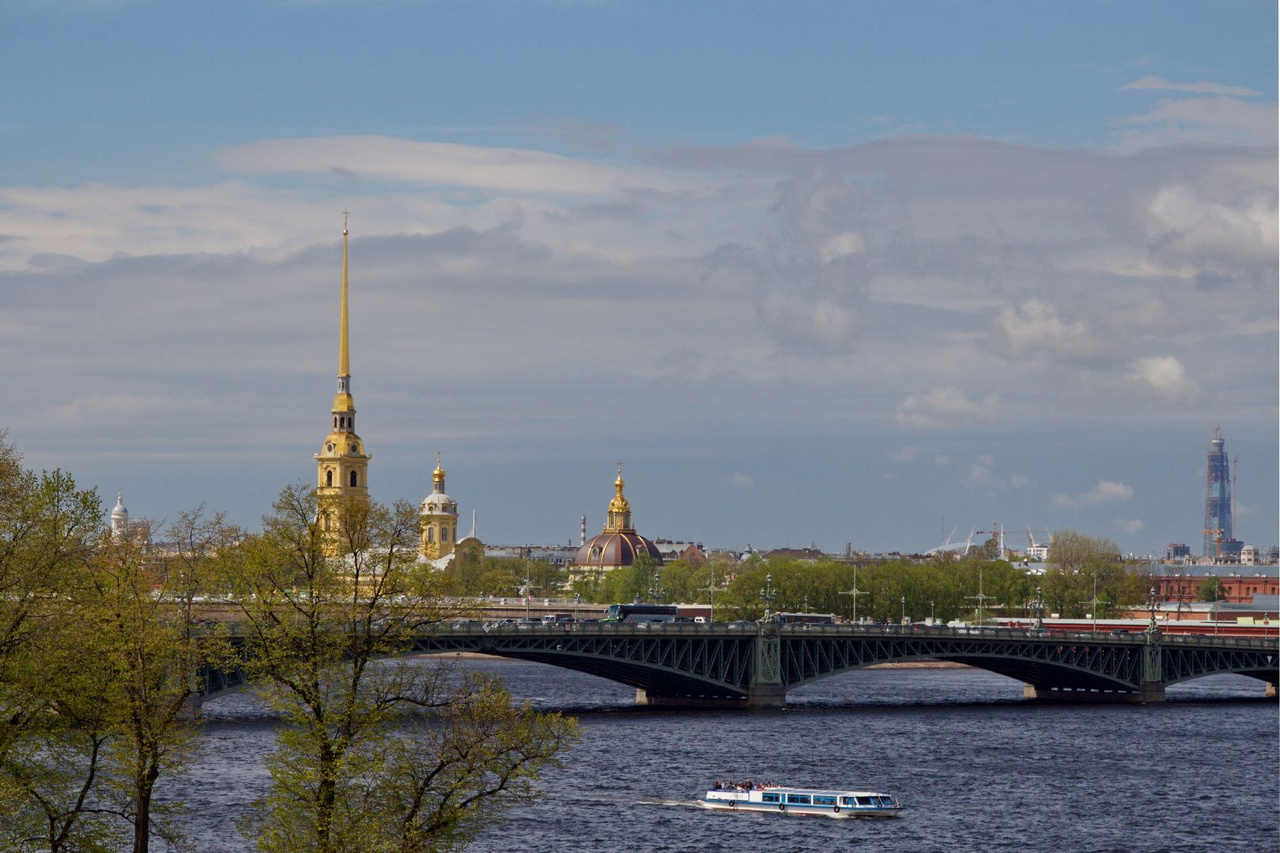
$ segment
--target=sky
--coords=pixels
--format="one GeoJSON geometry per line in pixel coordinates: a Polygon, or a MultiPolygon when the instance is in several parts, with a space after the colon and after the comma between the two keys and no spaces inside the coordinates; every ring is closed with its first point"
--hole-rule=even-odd
{"type": "Polygon", "coordinates": [[[439,452],[465,523],[490,544],[576,544],[583,514],[590,535],[601,528],[619,461],[640,534],[713,546],[914,552],[1001,527],[1014,548],[1064,528],[1113,539],[1126,553],[1161,555],[1175,541],[1201,551],[1207,442],[1219,426],[1236,461],[1236,538],[1263,547],[1278,543],[1277,8],[1275,2],[746,2],[285,0],[8,0],[0,8],[0,355],[6,365],[0,425],[33,470],[62,468],[113,505],[120,490],[132,517],[164,521],[198,505],[254,530],[284,485],[313,482],[335,384],[343,211],[350,211],[351,382],[377,500],[422,500],[439,452]]]}

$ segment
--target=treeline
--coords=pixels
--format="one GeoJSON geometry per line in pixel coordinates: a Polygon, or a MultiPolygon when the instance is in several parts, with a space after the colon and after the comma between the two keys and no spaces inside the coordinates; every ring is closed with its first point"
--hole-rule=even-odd
{"type": "Polygon", "coordinates": [[[1044,612],[1079,618],[1094,612],[1104,616],[1147,603],[1150,574],[1125,566],[1114,542],[1069,531],[1055,533],[1047,570],[1039,576],[1007,561],[943,556],[928,562],[894,560],[862,567],[835,560],[806,561],[788,557],[737,559],[718,556],[696,564],[682,559],[660,566],[643,557],[630,567],[588,574],[570,584],[570,572],[545,562],[495,558],[452,567],[445,573],[451,592],[460,595],[518,596],[527,588],[536,597],[573,594],[594,603],[644,601],[714,604],[718,619],[756,619],[763,615],[768,594],[771,611],[832,613],[842,617],[894,623],[902,618],[974,621],[981,602],[983,616],[1030,616],[1040,601],[1044,612]]]}
{"type": "Polygon", "coordinates": [[[260,533],[247,533],[197,509],[153,530],[138,526],[118,537],[105,532],[100,498],[59,471],[34,474],[0,432],[0,850],[99,851],[200,848],[201,839],[183,838],[181,804],[162,796],[164,785],[190,763],[200,728],[193,709],[200,668],[244,666],[263,699],[280,715],[277,749],[265,758],[271,777],[270,789],[238,824],[245,837],[263,851],[439,851],[460,849],[508,806],[534,798],[537,774],[556,763],[577,732],[574,720],[514,705],[499,680],[401,657],[418,625],[455,615],[446,604],[440,575],[417,561],[417,513],[410,504],[351,503],[337,508],[345,520],[337,546],[320,528],[315,492],[300,486],[284,490],[260,533]],[[211,597],[234,604],[239,630],[234,644],[226,626],[209,622],[203,607],[211,597]]]}

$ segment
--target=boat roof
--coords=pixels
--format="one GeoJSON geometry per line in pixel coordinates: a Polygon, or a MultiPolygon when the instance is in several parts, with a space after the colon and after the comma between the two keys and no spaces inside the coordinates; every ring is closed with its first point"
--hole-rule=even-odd
{"type": "Polygon", "coordinates": [[[828,788],[816,788],[776,785],[760,785],[756,790],[784,793],[840,795],[845,796],[874,796],[881,797],[889,795],[882,792],[866,790],[852,790],[828,788]]]}

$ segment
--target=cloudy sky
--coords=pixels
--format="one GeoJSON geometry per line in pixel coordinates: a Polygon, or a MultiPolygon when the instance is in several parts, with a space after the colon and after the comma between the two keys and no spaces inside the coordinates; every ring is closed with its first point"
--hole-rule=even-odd
{"type": "Polygon", "coordinates": [[[313,479],[334,388],[343,209],[350,209],[352,384],[377,499],[421,499],[440,451],[452,493],[489,543],[577,543],[579,515],[598,531],[620,460],[640,533],[728,547],[918,550],[1002,524],[1014,546],[1064,527],[1115,539],[1126,552],[1163,554],[1167,542],[1201,543],[1206,445],[1218,425],[1237,458],[1237,537],[1262,546],[1277,543],[1277,12],[1275,2],[635,2],[628,0],[326,0],[194,2],[11,0],[0,5],[0,346],[6,369],[0,422],[32,468],[63,467],[110,502],[122,488],[130,514],[164,520],[201,503],[253,528],[283,485],[313,479]]]}

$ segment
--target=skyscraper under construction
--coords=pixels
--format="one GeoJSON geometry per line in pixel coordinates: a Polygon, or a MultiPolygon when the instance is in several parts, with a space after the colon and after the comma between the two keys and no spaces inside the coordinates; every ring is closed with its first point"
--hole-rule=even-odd
{"type": "Polygon", "coordinates": [[[1233,527],[1231,476],[1229,461],[1225,448],[1225,441],[1216,427],[1208,451],[1207,465],[1203,557],[1222,558],[1235,542],[1233,527]]]}

